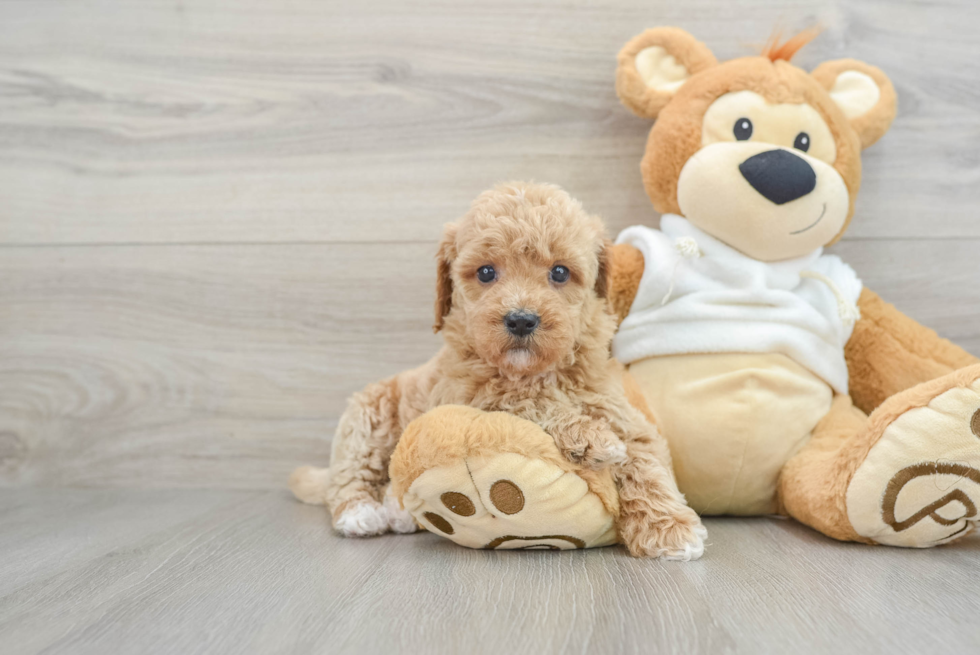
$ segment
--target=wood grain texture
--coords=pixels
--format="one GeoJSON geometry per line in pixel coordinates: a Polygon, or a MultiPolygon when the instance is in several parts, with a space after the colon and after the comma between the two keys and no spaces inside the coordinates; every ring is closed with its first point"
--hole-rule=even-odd
{"type": "Polygon", "coordinates": [[[597,4],[566,1],[443,2],[434,0],[349,2],[237,0],[118,3],[19,0],[0,3],[0,242],[10,244],[317,241],[430,240],[441,224],[461,214],[475,194],[501,178],[534,178],[562,184],[609,221],[613,232],[652,216],[637,170],[650,124],[629,114],[614,98],[614,54],[632,35],[654,24],[679,24],[694,33],[724,59],[755,53],[778,22],[792,29],[819,22],[828,30],[798,56],[807,69],[829,58],[856,57],[882,66],[894,80],[900,99],[900,113],[890,134],[866,154],[865,181],[850,237],[980,237],[977,153],[980,149],[980,39],[980,5],[970,0],[928,2],[760,0],[628,0],[597,4]]]}
{"type": "Polygon", "coordinates": [[[64,248],[16,249],[0,260],[0,468],[7,483],[91,485],[282,487],[289,471],[300,462],[325,459],[334,424],[351,392],[372,381],[422,363],[437,351],[439,340],[432,334],[435,245],[344,245],[64,248]]]}
{"type": "Polygon", "coordinates": [[[349,394],[369,382],[425,361],[440,345],[431,331],[435,248],[442,224],[461,215],[477,192],[504,178],[559,182],[607,221],[612,235],[630,224],[657,224],[637,171],[650,125],[619,106],[613,90],[614,55],[623,43],[646,26],[676,23],[700,37],[723,59],[753,53],[778,22],[792,30],[818,21],[828,29],[797,58],[806,69],[838,56],[859,58],[884,68],[899,90],[900,112],[891,132],[864,155],[864,180],[854,223],[835,251],[853,265],[866,283],[905,312],[980,355],[980,84],[980,5],[972,0],[671,0],[446,2],[442,0],[145,0],[3,0],[0,4],[0,488],[0,651],[6,654],[485,652],[835,653],[974,652],[980,649],[980,598],[975,575],[980,538],[922,553],[835,543],[787,520],[711,520],[706,558],[693,564],[634,561],[618,549],[558,554],[469,552],[430,534],[352,541],[331,534],[323,510],[296,504],[281,488],[297,463],[326,463],[331,432],[349,394]]]}
{"type": "MultiPolygon", "coordinates": [[[[309,462],[326,463],[331,432],[348,396],[369,382],[425,362],[437,349],[441,340],[431,332],[435,244],[391,244],[56,247],[9,249],[0,260],[0,479],[4,484],[91,486],[280,488],[292,467],[309,462]]],[[[980,355],[980,263],[969,241],[850,241],[834,249],[854,265],[867,284],[913,316],[980,355]],[[963,264],[941,284],[922,279],[922,270],[940,270],[952,260],[963,264]]]]}
{"type": "Polygon", "coordinates": [[[430,533],[349,541],[331,534],[320,508],[300,505],[280,492],[26,490],[0,490],[1,544],[15,561],[0,563],[0,639],[5,655],[137,653],[468,653],[856,653],[975,652],[980,646],[980,593],[971,574],[980,553],[980,538],[922,552],[836,543],[792,522],[767,519],[707,520],[710,544],[702,561],[689,563],[631,560],[620,547],[572,552],[489,552],[463,549],[430,533]],[[163,518],[154,528],[145,520],[148,511],[163,518]],[[29,551],[29,571],[21,562],[29,551]]]}
{"type": "Polygon", "coordinates": [[[853,264],[868,285],[917,319],[980,355],[980,243],[976,152],[980,144],[978,4],[964,0],[936,3],[762,1],[622,1],[596,6],[572,2],[340,2],[235,0],[124,3],[9,0],[0,4],[0,434],[0,485],[277,488],[295,464],[326,461],[330,435],[347,397],[365,384],[425,361],[440,345],[430,331],[434,252],[442,224],[461,214],[474,194],[500,178],[533,178],[561,183],[607,220],[611,236],[629,224],[657,224],[637,171],[650,123],[633,117],[616,102],[613,87],[614,52],[633,34],[654,23],[683,25],[725,58],[751,53],[779,20],[793,29],[819,20],[828,30],[798,56],[805,67],[839,56],[855,56],[887,68],[899,90],[901,109],[891,133],[866,153],[864,183],[852,229],[835,251],[853,264]]]}

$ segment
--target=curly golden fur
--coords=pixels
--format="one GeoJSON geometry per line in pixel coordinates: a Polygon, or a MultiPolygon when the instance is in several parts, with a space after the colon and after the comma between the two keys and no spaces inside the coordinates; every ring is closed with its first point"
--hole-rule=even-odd
{"type": "Polygon", "coordinates": [[[615,322],[605,298],[607,241],[601,219],[587,214],[579,203],[556,186],[508,182],[481,194],[459,223],[447,225],[439,250],[435,329],[443,333],[445,344],[435,357],[424,365],[371,385],[353,396],[335,434],[331,466],[327,471],[302,467],[291,476],[291,488],[302,501],[329,505],[338,531],[354,537],[405,529],[405,518],[385,496],[390,455],[407,423],[438,405],[459,404],[489,411],[506,411],[536,423],[552,435],[565,457],[590,469],[613,465],[620,496],[619,536],[634,556],[678,556],[698,548],[705,532],[696,513],[686,505],[674,482],[667,445],[653,424],[626,399],[622,369],[609,355],[615,322]],[[514,336],[505,325],[505,315],[515,311],[533,312],[540,318],[538,328],[525,337],[514,336]],[[568,281],[558,284],[548,275],[556,264],[569,269],[568,281]],[[479,281],[477,270],[492,265],[497,275],[491,282],[479,281]]]}

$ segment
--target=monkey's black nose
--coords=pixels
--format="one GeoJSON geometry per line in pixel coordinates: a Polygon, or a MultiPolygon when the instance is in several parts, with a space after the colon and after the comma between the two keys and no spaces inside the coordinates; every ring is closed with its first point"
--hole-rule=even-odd
{"type": "Polygon", "coordinates": [[[504,318],[504,322],[507,329],[513,336],[523,337],[528,335],[535,331],[540,322],[539,316],[531,312],[524,310],[509,312],[504,318]]]}
{"type": "Polygon", "coordinates": [[[784,149],[774,149],[750,157],[738,166],[742,175],[756,191],[775,204],[780,205],[808,194],[815,188],[816,175],[813,169],[804,159],[784,149]]]}

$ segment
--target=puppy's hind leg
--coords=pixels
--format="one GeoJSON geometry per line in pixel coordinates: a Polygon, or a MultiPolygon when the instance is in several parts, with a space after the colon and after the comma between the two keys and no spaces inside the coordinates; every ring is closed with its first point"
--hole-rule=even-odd
{"type": "Polygon", "coordinates": [[[400,531],[405,531],[400,517],[389,512],[383,503],[385,489],[388,482],[388,465],[390,457],[401,431],[398,418],[398,385],[396,377],[369,386],[352,397],[346,410],[339,421],[332,446],[331,463],[328,470],[302,466],[290,476],[290,487],[297,498],[307,503],[327,505],[331,510],[334,528],[346,537],[371,536],[388,532],[391,518],[400,531]]]}
{"type": "MultiPolygon", "coordinates": [[[[349,537],[362,536],[369,536],[385,532],[387,527],[387,514],[384,508],[371,498],[366,498],[363,502],[352,504],[348,503],[339,514],[334,515],[333,526],[342,534],[349,537]]],[[[332,489],[331,478],[331,469],[305,466],[296,469],[289,477],[289,487],[296,498],[307,504],[332,506],[327,499],[332,489]]]]}
{"type": "Polygon", "coordinates": [[[649,557],[688,561],[700,558],[704,550],[704,543],[707,533],[697,513],[686,504],[667,466],[657,455],[658,447],[651,438],[645,436],[627,442],[627,461],[616,468],[615,475],[620,491],[620,507],[619,532],[623,542],[633,557],[649,557]]]}

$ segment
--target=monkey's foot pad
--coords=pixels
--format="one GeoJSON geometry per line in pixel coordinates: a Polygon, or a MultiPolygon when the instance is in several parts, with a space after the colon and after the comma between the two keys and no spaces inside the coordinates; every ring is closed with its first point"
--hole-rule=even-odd
{"type": "MultiPolygon", "coordinates": [[[[910,399],[895,397],[911,406],[906,412],[890,412],[882,425],[881,434],[851,480],[847,494],[847,509],[850,522],[859,534],[881,544],[921,548],[947,543],[974,531],[980,517],[980,365],[970,367],[904,392],[910,399]]],[[[880,411],[891,409],[883,405],[880,411]]]]}
{"type": "Polygon", "coordinates": [[[392,488],[418,522],[426,529],[465,547],[495,549],[546,549],[559,550],[605,546],[616,543],[615,515],[618,511],[618,499],[610,471],[586,471],[562,458],[552,438],[532,423],[505,413],[488,413],[466,407],[442,406],[413,421],[403,434],[391,462],[392,488]]]}

